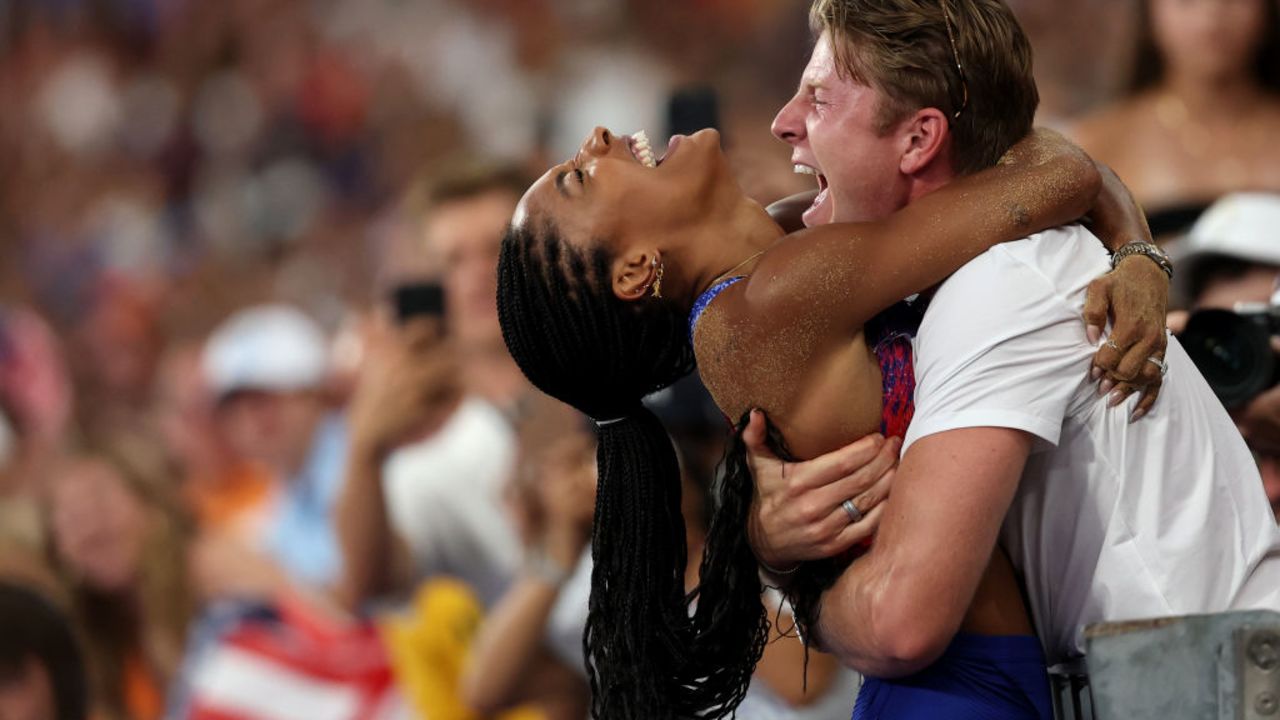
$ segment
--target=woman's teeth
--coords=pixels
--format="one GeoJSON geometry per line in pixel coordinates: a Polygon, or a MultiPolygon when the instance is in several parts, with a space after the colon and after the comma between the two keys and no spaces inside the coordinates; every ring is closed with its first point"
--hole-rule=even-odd
{"type": "Polygon", "coordinates": [[[794,164],[794,172],[798,174],[807,174],[816,176],[820,174],[816,169],[806,165],[798,164],[794,164]]]}
{"type": "Polygon", "coordinates": [[[653,168],[657,167],[657,162],[648,138],[644,130],[639,130],[632,137],[632,147],[633,153],[641,163],[647,167],[653,168]]]}

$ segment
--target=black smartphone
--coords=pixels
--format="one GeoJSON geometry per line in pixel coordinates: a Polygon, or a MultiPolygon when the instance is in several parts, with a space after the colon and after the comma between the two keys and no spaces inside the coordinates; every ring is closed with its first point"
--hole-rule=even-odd
{"type": "Polygon", "coordinates": [[[392,302],[396,320],[402,324],[419,317],[428,316],[443,318],[445,313],[445,297],[442,285],[435,282],[419,282],[397,286],[392,292],[392,302]]]}

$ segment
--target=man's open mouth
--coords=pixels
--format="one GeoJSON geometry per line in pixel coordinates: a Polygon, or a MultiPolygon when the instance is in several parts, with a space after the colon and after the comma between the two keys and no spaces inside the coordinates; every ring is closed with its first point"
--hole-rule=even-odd
{"type": "Polygon", "coordinates": [[[819,206],[827,199],[829,191],[829,187],[827,179],[823,173],[814,167],[797,162],[794,166],[794,171],[799,174],[811,175],[815,177],[818,187],[819,192],[813,201],[810,207],[811,210],[819,206]]]}

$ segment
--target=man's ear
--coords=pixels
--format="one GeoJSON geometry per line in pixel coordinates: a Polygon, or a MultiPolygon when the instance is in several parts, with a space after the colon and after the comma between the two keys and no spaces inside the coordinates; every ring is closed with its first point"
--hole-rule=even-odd
{"type": "Polygon", "coordinates": [[[900,171],[905,175],[911,176],[920,174],[938,160],[950,146],[951,139],[950,124],[946,115],[939,109],[930,107],[919,110],[904,122],[899,131],[904,143],[904,151],[900,163],[900,171]]]}
{"type": "Polygon", "coordinates": [[[616,258],[612,266],[613,279],[612,284],[615,296],[624,301],[636,301],[644,298],[656,280],[661,263],[660,255],[656,249],[648,248],[636,248],[616,258]]]}

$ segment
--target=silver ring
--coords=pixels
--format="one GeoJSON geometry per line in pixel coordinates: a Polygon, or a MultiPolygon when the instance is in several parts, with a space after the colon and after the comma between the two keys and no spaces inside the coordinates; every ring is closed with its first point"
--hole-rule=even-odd
{"type": "Polygon", "coordinates": [[[1168,373],[1168,363],[1161,358],[1154,356],[1150,356],[1146,360],[1156,365],[1160,370],[1161,376],[1163,377],[1168,373]]]}
{"type": "Polygon", "coordinates": [[[863,514],[858,509],[853,502],[852,499],[847,499],[841,503],[841,506],[849,516],[851,524],[855,524],[863,518],[863,514]]]}
{"type": "Polygon", "coordinates": [[[1121,351],[1121,348],[1116,344],[1114,340],[1109,338],[1105,343],[1105,346],[1119,352],[1121,351]]]}

